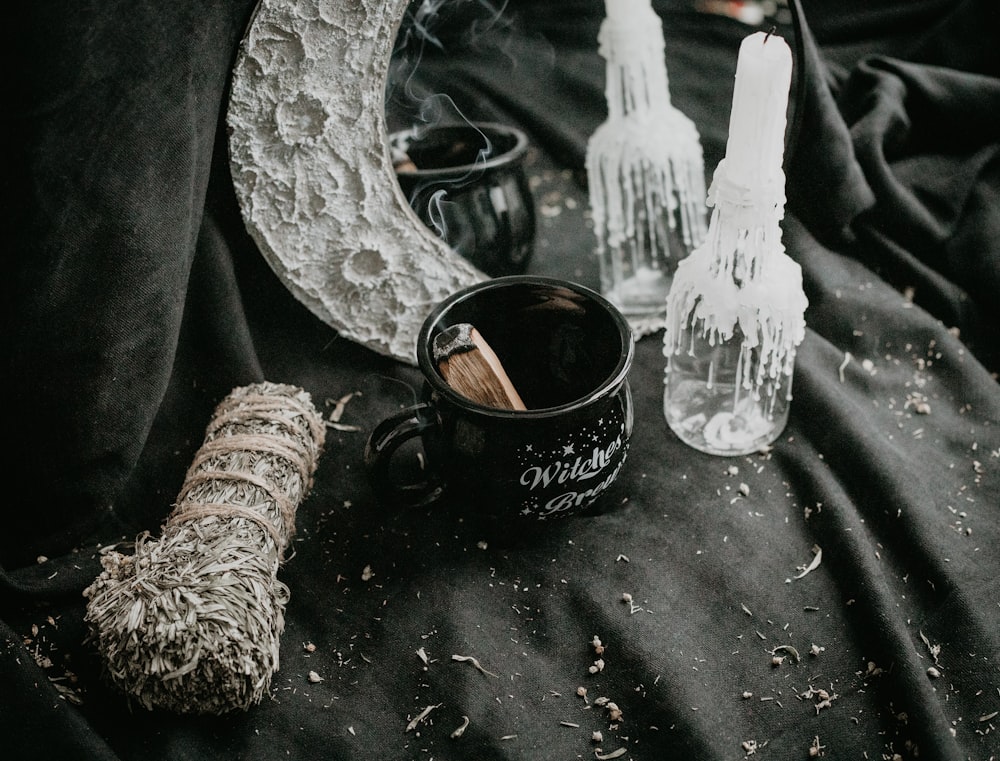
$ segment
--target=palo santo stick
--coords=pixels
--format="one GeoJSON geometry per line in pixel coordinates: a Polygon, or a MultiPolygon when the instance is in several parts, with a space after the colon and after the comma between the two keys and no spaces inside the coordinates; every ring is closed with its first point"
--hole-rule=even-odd
{"type": "Polygon", "coordinates": [[[527,410],[494,351],[475,327],[468,323],[459,323],[444,330],[435,337],[433,345],[434,360],[446,382],[459,393],[481,405],[502,409],[517,410],[527,410]]]}

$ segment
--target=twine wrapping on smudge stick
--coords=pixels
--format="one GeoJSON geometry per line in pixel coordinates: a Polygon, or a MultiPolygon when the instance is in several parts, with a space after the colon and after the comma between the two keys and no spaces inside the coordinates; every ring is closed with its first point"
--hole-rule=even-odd
{"type": "Polygon", "coordinates": [[[289,589],[276,575],[294,531],[296,509],[308,493],[324,441],[325,427],[307,392],[290,385],[262,383],[236,388],[218,405],[160,537],[139,536],[133,556],[111,551],[102,558],[103,571],[83,593],[89,599],[85,616],[109,681],[145,707],[191,714],[219,714],[256,705],[267,692],[279,662],[279,646],[289,589]]]}

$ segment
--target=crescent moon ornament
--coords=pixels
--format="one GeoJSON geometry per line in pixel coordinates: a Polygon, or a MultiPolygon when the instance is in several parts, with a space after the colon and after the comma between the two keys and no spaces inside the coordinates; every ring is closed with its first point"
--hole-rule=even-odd
{"type": "Polygon", "coordinates": [[[247,229],[273,271],[298,300],[341,335],[383,354],[415,365],[416,337],[426,314],[447,295],[487,277],[425,228],[403,197],[391,164],[385,119],[384,90],[396,34],[408,3],[404,0],[303,1],[261,0],[237,54],[227,114],[230,160],[235,189],[247,229]]]}

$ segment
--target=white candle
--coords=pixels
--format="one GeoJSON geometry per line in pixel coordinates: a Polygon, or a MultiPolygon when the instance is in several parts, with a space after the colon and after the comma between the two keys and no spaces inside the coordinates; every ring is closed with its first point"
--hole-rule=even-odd
{"type": "Polygon", "coordinates": [[[647,22],[649,12],[651,8],[650,0],[605,0],[606,13],[607,17],[619,22],[626,22],[630,21],[637,22],[647,22]]]}
{"type": "Polygon", "coordinates": [[[747,188],[758,188],[776,180],[781,176],[787,108],[792,66],[791,51],[784,39],[777,35],[758,32],[743,39],[739,50],[725,161],[728,178],[732,183],[747,188]]]}

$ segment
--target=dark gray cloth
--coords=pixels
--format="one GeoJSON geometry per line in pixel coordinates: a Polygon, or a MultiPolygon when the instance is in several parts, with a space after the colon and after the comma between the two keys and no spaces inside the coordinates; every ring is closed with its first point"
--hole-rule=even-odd
{"type": "MultiPolygon", "coordinates": [[[[663,419],[661,335],[640,339],[631,375],[636,433],[614,503],[504,547],[486,541],[466,518],[477,506],[451,503],[407,511],[376,503],[361,462],[366,433],[421,392],[417,370],[345,341],[296,301],[267,266],[244,229],[229,173],[224,119],[228,78],[254,3],[157,4],[119,0],[111,3],[49,3],[26,10],[15,36],[14,149],[6,181],[11,235],[3,349],[8,448],[0,555],[0,727],[11,758],[567,759],[626,748],[629,759],[771,758],[804,759],[817,741],[828,758],[985,759],[996,757],[1000,676],[1000,357],[1000,190],[996,10],[987,2],[882,2],[874,4],[808,2],[793,93],[800,118],[787,159],[786,249],[804,268],[808,330],[797,359],[790,424],[770,453],[727,459],[698,454],[674,438],[663,419]],[[292,591],[272,697],[248,712],[219,718],[174,716],[135,707],[106,685],[84,625],[83,589],[100,572],[98,547],[159,531],[216,404],[232,387],[263,379],[302,385],[327,414],[333,400],[355,391],[342,420],[360,431],[331,430],[312,493],[299,510],[297,539],[280,576],[292,591]],[[590,675],[595,634],[606,644],[604,671],[590,675]],[[625,720],[613,727],[601,696],[618,704],[625,720]],[[406,726],[425,706],[439,706],[416,730],[406,726]],[[451,657],[475,656],[489,675],[451,657]],[[797,579],[820,549],[820,565],[797,579]]],[[[511,120],[530,133],[537,202],[545,207],[531,270],[597,285],[582,168],[587,136],[603,118],[603,63],[595,53],[602,3],[515,3],[475,41],[439,29],[446,51],[428,51],[422,81],[448,83],[449,95],[470,115],[511,120]]],[[[746,26],[671,3],[656,3],[665,23],[672,98],[700,127],[709,175],[724,152],[736,54],[746,26]]],[[[484,5],[470,2],[460,12],[480,20],[484,5]]]]}

